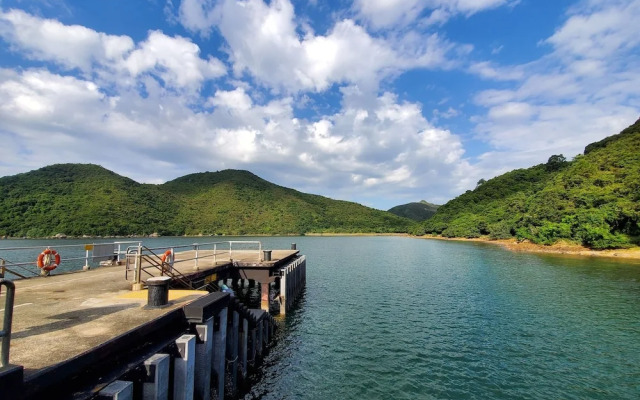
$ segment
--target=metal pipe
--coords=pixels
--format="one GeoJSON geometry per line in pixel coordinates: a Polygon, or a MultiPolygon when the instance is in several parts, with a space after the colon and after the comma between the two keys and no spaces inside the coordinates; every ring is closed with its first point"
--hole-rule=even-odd
{"type": "Polygon", "coordinates": [[[0,337],[2,341],[0,355],[0,368],[7,366],[9,362],[10,343],[14,301],[15,291],[15,285],[11,280],[0,279],[0,292],[3,285],[7,287],[7,292],[5,300],[4,318],[3,323],[3,328],[0,333],[0,337]]]}
{"type": "Polygon", "coordinates": [[[136,261],[135,282],[133,283],[140,284],[141,283],[141,279],[142,259],[142,247],[139,243],[138,249],[138,253],[136,259],[136,261]]]}
{"type": "Polygon", "coordinates": [[[192,246],[194,246],[195,254],[195,262],[194,266],[195,270],[198,270],[198,258],[199,250],[199,246],[197,243],[192,246]]]}

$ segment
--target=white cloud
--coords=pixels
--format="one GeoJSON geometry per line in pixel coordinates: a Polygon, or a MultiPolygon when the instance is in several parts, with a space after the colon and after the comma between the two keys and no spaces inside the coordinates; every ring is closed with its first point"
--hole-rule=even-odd
{"type": "Polygon", "coordinates": [[[185,88],[197,90],[205,80],[217,78],[226,74],[226,68],[220,61],[210,56],[206,59],[201,59],[199,47],[188,39],[179,36],[171,37],[159,31],[150,31],[147,40],[136,45],[130,37],[109,35],[76,25],[65,25],[55,20],[38,18],[17,9],[6,12],[0,12],[0,36],[9,43],[13,50],[22,53],[35,60],[54,62],[69,70],[80,69],[86,77],[95,73],[112,82],[121,85],[127,82],[131,84],[145,74],[151,74],[162,80],[167,88],[185,88]]]}
{"type": "Polygon", "coordinates": [[[483,62],[477,62],[472,64],[469,68],[469,72],[477,75],[483,78],[501,81],[518,80],[522,79],[524,75],[521,67],[513,67],[509,68],[501,67],[497,67],[490,62],[485,61],[483,62]]]}
{"type": "Polygon", "coordinates": [[[211,105],[222,107],[232,110],[248,111],[252,106],[252,101],[243,88],[237,88],[232,91],[226,91],[218,90],[210,101],[211,105]]]}
{"type": "Polygon", "coordinates": [[[429,23],[443,23],[453,16],[459,14],[469,16],[478,12],[517,2],[507,0],[356,0],[354,5],[358,13],[376,29],[407,25],[422,17],[429,23]]]}
{"type": "MultiPolygon", "coordinates": [[[[221,0],[216,9],[210,12],[215,17],[202,24],[200,19],[184,16],[182,23],[188,28],[207,33],[215,23],[226,42],[228,52],[237,77],[247,72],[262,84],[277,91],[297,92],[306,90],[323,91],[334,84],[357,84],[373,88],[383,78],[411,68],[422,67],[446,67],[450,65],[447,55],[455,46],[443,40],[436,34],[424,36],[410,33],[402,37],[391,39],[375,38],[351,19],[337,21],[326,35],[316,35],[307,28],[303,37],[297,30],[304,25],[297,22],[293,6],[289,0],[275,0],[268,4],[261,0],[248,0],[240,2],[233,0],[221,0]]],[[[199,0],[188,0],[189,7],[194,7],[193,3],[210,4],[199,0]]],[[[460,51],[469,51],[464,47],[460,51]]]]}
{"type": "Polygon", "coordinates": [[[614,1],[610,2],[593,3],[585,10],[581,10],[567,20],[564,25],[545,41],[555,46],[557,52],[569,57],[574,57],[580,59],[601,59],[612,56],[617,53],[631,51],[640,43],[640,37],[638,33],[637,18],[640,13],[640,1],[614,1]],[[596,6],[595,11],[592,6],[596,6]]]}
{"type": "Polygon", "coordinates": [[[30,15],[20,10],[11,10],[7,12],[0,11],[0,36],[10,43],[13,48],[18,51],[23,51],[26,56],[36,60],[48,60],[56,62],[65,67],[71,69],[77,68],[85,72],[90,72],[94,63],[107,63],[121,60],[134,46],[133,40],[126,36],[107,35],[78,25],[64,25],[56,20],[44,19],[30,15]]]}
{"type": "Polygon", "coordinates": [[[192,32],[200,32],[203,36],[208,37],[215,22],[219,18],[216,14],[215,10],[216,0],[182,0],[179,10],[179,20],[182,25],[192,32]]]}
{"type": "Polygon", "coordinates": [[[188,87],[193,86],[198,87],[204,80],[216,78],[222,76],[226,73],[226,68],[220,61],[210,56],[207,61],[199,57],[200,48],[188,39],[180,37],[169,37],[158,31],[151,31],[146,41],[141,43],[136,50],[132,51],[124,61],[124,65],[131,75],[135,77],[146,72],[151,72],[161,78],[168,87],[188,87]]]}

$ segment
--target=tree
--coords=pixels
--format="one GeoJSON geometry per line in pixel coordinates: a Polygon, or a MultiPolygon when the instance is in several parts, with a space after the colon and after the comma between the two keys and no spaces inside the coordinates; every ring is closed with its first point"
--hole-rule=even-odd
{"type": "Polygon", "coordinates": [[[476,188],[477,188],[486,183],[486,180],[482,178],[483,179],[480,179],[477,183],[476,188]]]}
{"type": "Polygon", "coordinates": [[[550,172],[552,171],[556,171],[560,170],[563,166],[567,164],[567,161],[565,157],[561,154],[557,155],[552,155],[548,160],[545,166],[545,169],[550,172]]]}

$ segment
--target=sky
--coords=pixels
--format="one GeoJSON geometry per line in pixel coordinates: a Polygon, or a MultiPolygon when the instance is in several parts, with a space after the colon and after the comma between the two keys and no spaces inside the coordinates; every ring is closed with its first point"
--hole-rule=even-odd
{"type": "Polygon", "coordinates": [[[0,0],[0,176],[14,175],[57,163],[94,163],[142,183],[162,183],[190,173],[228,169],[244,169],[281,186],[382,209],[418,200],[441,204],[476,186],[477,181],[544,162],[553,154],[563,154],[570,160],[590,143],[619,132],[640,116],[640,0],[163,0],[0,0]]]}

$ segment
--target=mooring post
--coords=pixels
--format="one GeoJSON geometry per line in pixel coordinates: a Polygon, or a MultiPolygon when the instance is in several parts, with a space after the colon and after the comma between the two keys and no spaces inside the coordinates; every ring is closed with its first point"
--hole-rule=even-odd
{"type": "Polygon", "coordinates": [[[199,400],[209,400],[211,397],[211,375],[213,368],[213,340],[214,318],[212,317],[207,319],[204,323],[195,325],[196,342],[195,357],[194,399],[199,400]]]}
{"type": "Polygon", "coordinates": [[[175,341],[179,354],[174,358],[173,397],[174,400],[193,400],[194,396],[195,359],[196,335],[183,335],[175,341]]]}
{"type": "Polygon", "coordinates": [[[107,386],[98,393],[97,400],[133,400],[133,382],[116,380],[107,386]]]}
{"type": "Polygon", "coordinates": [[[215,321],[214,340],[214,360],[213,358],[214,369],[217,379],[217,386],[215,381],[213,384],[217,389],[217,400],[223,400],[224,396],[225,363],[226,359],[226,347],[227,325],[227,309],[225,306],[218,314],[217,320],[215,321]]]}
{"type": "Polygon", "coordinates": [[[270,295],[269,290],[269,282],[264,283],[263,281],[261,284],[261,309],[267,312],[269,312],[270,299],[269,296],[270,295]]]}
{"type": "Polygon", "coordinates": [[[242,318],[239,326],[241,327],[240,337],[239,344],[239,357],[241,372],[243,379],[246,377],[247,371],[247,354],[248,346],[247,348],[248,342],[248,322],[247,318],[242,318]]]}
{"type": "Polygon", "coordinates": [[[144,366],[146,371],[146,378],[143,384],[143,400],[168,400],[169,396],[169,364],[170,358],[168,354],[155,354],[144,362],[144,366]]]}

